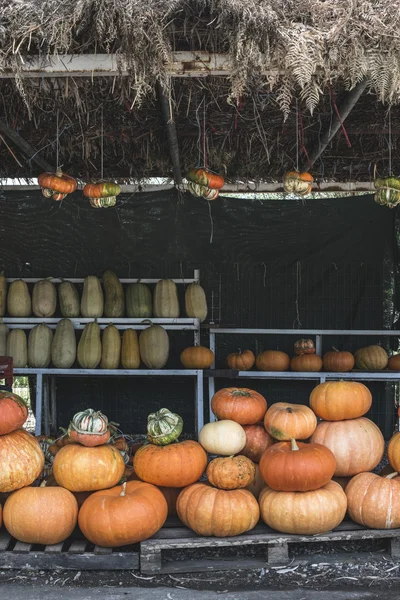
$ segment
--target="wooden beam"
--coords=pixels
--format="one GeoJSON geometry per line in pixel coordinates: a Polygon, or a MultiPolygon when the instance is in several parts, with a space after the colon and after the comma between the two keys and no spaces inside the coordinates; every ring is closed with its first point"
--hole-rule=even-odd
{"type": "Polygon", "coordinates": [[[4,134],[8,138],[12,141],[14,145],[18,147],[28,158],[27,162],[33,161],[45,171],[54,172],[55,168],[51,165],[44,159],[39,156],[33,147],[20,136],[17,131],[9,127],[5,122],[0,120],[0,133],[4,134]]]}
{"type": "Polygon", "coordinates": [[[161,108],[162,115],[167,133],[170,156],[173,168],[173,170],[175,185],[180,185],[182,182],[182,177],[180,164],[179,147],[177,133],[175,123],[173,118],[172,105],[168,96],[158,81],[156,84],[157,93],[161,108]]]}
{"type": "Polygon", "coordinates": [[[309,171],[312,166],[315,162],[322,154],[328,145],[332,140],[345,120],[348,116],[365,90],[368,82],[365,78],[351,90],[343,95],[338,104],[338,111],[340,115],[340,120],[336,112],[335,112],[331,121],[329,122],[308,154],[308,161],[307,157],[300,166],[300,171],[309,171]]]}

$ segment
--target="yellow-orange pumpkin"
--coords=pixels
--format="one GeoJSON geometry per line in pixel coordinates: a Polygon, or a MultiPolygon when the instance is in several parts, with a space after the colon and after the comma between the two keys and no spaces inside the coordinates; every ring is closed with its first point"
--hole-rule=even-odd
{"type": "Polygon", "coordinates": [[[371,406],[372,402],[372,395],[368,388],[362,383],[353,381],[334,381],[330,382],[325,382],[316,386],[311,393],[310,398],[310,406],[317,416],[327,421],[341,421],[341,420],[358,418],[367,413],[371,406]]]}
{"type": "Polygon", "coordinates": [[[256,368],[261,371],[283,372],[288,370],[290,365],[290,356],[283,352],[276,350],[267,350],[262,352],[257,356],[256,361],[256,368]]]}
{"type": "Polygon", "coordinates": [[[346,494],[348,502],[348,512],[352,520],[362,525],[375,529],[390,529],[400,527],[400,482],[394,479],[396,474],[392,474],[384,477],[371,473],[360,473],[351,479],[346,488],[346,494]]]}
{"type": "Polygon", "coordinates": [[[213,412],[219,420],[232,420],[242,425],[255,424],[261,421],[264,417],[267,407],[267,403],[264,397],[256,391],[246,388],[223,388],[214,394],[211,403],[211,408],[213,412]]]}
{"type": "Polygon", "coordinates": [[[220,489],[227,490],[239,489],[246,488],[254,479],[256,473],[255,464],[249,459],[242,455],[235,456],[216,458],[211,461],[208,466],[206,472],[207,477],[210,484],[220,489]]]}
{"type": "Polygon", "coordinates": [[[264,420],[264,426],[267,432],[274,438],[280,441],[287,441],[293,438],[303,440],[309,438],[315,431],[317,424],[317,420],[315,414],[309,407],[299,404],[294,404],[282,402],[278,402],[270,406],[265,415],[264,420]]]}
{"type": "Polygon", "coordinates": [[[180,359],[184,367],[188,369],[209,369],[214,361],[214,353],[208,348],[201,346],[193,346],[185,349],[180,355],[180,359]]]}

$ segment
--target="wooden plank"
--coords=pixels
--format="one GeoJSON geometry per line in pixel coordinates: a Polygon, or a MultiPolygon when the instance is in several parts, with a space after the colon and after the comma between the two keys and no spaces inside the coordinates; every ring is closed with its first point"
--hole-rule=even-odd
{"type": "Polygon", "coordinates": [[[86,540],[74,540],[68,550],[68,553],[75,554],[80,554],[85,552],[85,549],[89,542],[86,540]]]}
{"type": "Polygon", "coordinates": [[[29,553],[32,547],[32,544],[28,544],[21,542],[17,541],[17,542],[13,549],[13,552],[24,553],[29,553]]]}
{"type": "Polygon", "coordinates": [[[50,553],[60,553],[62,550],[65,542],[64,541],[62,542],[57,544],[45,546],[45,552],[50,553]]]}
{"type": "Polygon", "coordinates": [[[268,551],[267,556],[268,564],[287,564],[289,557],[289,549],[288,544],[283,543],[281,544],[268,544],[268,551]]]}
{"type": "Polygon", "coordinates": [[[214,559],[210,558],[206,559],[198,559],[179,561],[164,561],[162,564],[161,570],[157,572],[162,574],[173,573],[185,573],[211,571],[227,571],[242,569],[260,569],[266,566],[266,563],[265,559],[258,557],[251,558],[229,557],[225,558],[219,557],[214,559]]]}
{"type": "Polygon", "coordinates": [[[0,531],[0,552],[3,551],[7,550],[11,540],[11,536],[5,531],[0,531]]]}
{"type": "Polygon", "coordinates": [[[108,548],[99,546],[95,546],[94,549],[94,554],[99,555],[108,555],[112,554],[112,548],[108,548]]]}
{"type": "Polygon", "coordinates": [[[400,539],[398,538],[392,538],[390,541],[390,551],[392,559],[398,561],[400,558],[400,539]]]}
{"type": "Polygon", "coordinates": [[[51,570],[60,569],[80,571],[97,570],[135,570],[139,569],[139,554],[135,552],[129,553],[114,553],[110,555],[95,555],[91,553],[79,554],[75,554],[67,552],[57,553],[35,552],[25,553],[3,552],[0,555],[0,569],[8,569],[51,570]]]}
{"type": "Polygon", "coordinates": [[[162,565],[162,561],[161,550],[156,548],[151,547],[146,541],[140,543],[140,569],[142,573],[161,573],[162,565]]]}

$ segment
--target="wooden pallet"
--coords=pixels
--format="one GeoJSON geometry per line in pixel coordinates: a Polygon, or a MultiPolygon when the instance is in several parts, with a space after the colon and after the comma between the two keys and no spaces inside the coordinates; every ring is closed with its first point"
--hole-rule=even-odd
{"type": "MultiPolygon", "coordinates": [[[[268,565],[285,565],[294,558],[289,558],[289,547],[294,544],[305,543],[316,543],[342,541],[357,541],[387,538],[390,543],[390,554],[392,559],[400,560],[400,530],[372,530],[361,527],[352,522],[343,522],[339,527],[332,531],[312,536],[280,534],[263,524],[258,524],[250,533],[231,538],[200,537],[188,528],[182,526],[168,529],[161,529],[156,535],[140,544],[140,569],[143,574],[177,573],[214,570],[232,570],[241,568],[256,569],[268,565]],[[163,552],[177,550],[214,548],[215,550],[228,547],[234,549],[239,547],[261,545],[266,549],[262,557],[218,557],[205,559],[179,560],[163,560],[163,552]]],[[[303,556],[299,562],[329,562],[329,557],[312,554],[303,556]]],[[[330,559],[349,561],[349,554],[333,554],[330,559]]],[[[365,554],[356,555],[352,553],[351,558],[365,558],[365,554]]],[[[373,558],[368,552],[368,559],[373,558]]],[[[383,556],[381,552],[376,558],[383,556]]]]}

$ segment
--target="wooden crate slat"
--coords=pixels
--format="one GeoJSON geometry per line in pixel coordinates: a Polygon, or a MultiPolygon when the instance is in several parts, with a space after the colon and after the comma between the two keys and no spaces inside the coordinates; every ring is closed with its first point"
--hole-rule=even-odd
{"type": "Polygon", "coordinates": [[[94,549],[94,554],[99,555],[108,555],[112,554],[112,548],[108,548],[99,546],[95,546],[94,549]]]}
{"type": "Polygon", "coordinates": [[[90,543],[86,540],[74,540],[68,550],[68,553],[73,554],[80,554],[85,552],[86,546],[90,543]]]}
{"type": "Polygon", "coordinates": [[[0,569],[7,569],[52,570],[61,569],[78,571],[99,570],[135,570],[139,569],[139,554],[134,552],[130,553],[116,553],[109,555],[94,555],[93,553],[77,554],[66,552],[56,553],[36,552],[26,553],[4,552],[0,554],[0,569]]]}
{"type": "Polygon", "coordinates": [[[53,554],[57,553],[61,553],[62,550],[65,542],[64,541],[57,544],[45,546],[45,552],[50,554],[53,553],[53,554]]]}
{"type": "Polygon", "coordinates": [[[32,547],[32,544],[28,544],[18,541],[17,542],[13,549],[13,552],[24,553],[29,553],[32,547]]]}
{"type": "Polygon", "coordinates": [[[11,540],[11,536],[5,531],[0,531],[0,552],[3,551],[7,550],[11,540]]]}

